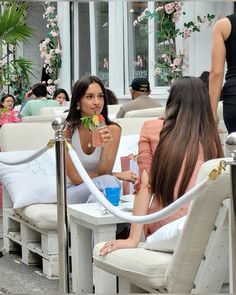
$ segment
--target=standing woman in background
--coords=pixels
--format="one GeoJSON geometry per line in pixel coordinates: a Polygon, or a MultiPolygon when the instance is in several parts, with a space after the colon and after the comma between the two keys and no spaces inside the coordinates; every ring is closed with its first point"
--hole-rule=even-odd
{"type": "Polygon", "coordinates": [[[236,14],[233,14],[217,21],[214,27],[213,32],[212,44],[211,63],[211,68],[209,82],[209,87],[211,103],[213,111],[214,116],[217,124],[219,120],[217,112],[218,103],[221,97],[223,104],[223,114],[224,120],[228,133],[236,132],[236,60],[235,56],[236,52],[236,14]],[[222,87],[224,75],[224,71],[225,61],[227,62],[227,72],[225,78],[226,81],[222,90],[222,87]]]}

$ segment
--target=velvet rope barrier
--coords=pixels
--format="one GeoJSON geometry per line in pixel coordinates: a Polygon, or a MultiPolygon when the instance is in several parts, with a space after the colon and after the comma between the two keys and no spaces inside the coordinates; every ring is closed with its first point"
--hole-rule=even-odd
{"type": "Polygon", "coordinates": [[[91,179],[84,168],[81,162],[76,153],[72,148],[70,144],[67,143],[68,152],[76,169],[80,175],[84,182],[88,187],[90,191],[95,197],[99,203],[103,206],[111,213],[121,219],[126,221],[130,223],[146,223],[144,224],[152,223],[155,221],[160,220],[170,215],[177,210],[183,207],[187,203],[188,203],[202,193],[207,190],[208,186],[215,178],[213,177],[208,177],[199,183],[181,197],[171,204],[170,205],[155,213],[144,216],[137,216],[131,215],[122,211],[118,208],[113,206],[105,197],[102,192],[100,192],[91,179]]]}
{"type": "Polygon", "coordinates": [[[32,161],[39,157],[46,152],[48,152],[46,151],[54,146],[54,141],[49,141],[48,144],[37,151],[36,152],[32,152],[32,155],[26,157],[17,161],[11,162],[13,161],[5,161],[2,159],[1,158],[4,158],[4,154],[0,154],[0,161],[2,164],[9,165],[19,165],[27,163],[32,161]]]}

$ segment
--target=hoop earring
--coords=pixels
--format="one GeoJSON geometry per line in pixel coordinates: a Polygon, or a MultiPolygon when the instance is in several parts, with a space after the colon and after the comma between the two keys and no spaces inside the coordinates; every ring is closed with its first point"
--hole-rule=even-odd
{"type": "Polygon", "coordinates": [[[78,104],[76,109],[77,109],[78,112],[80,110],[80,106],[78,104]]]}

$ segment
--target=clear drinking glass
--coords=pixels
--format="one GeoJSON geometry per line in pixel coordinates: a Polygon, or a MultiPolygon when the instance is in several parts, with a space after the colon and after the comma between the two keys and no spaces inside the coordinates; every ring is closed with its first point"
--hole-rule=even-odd
{"type": "Polygon", "coordinates": [[[103,139],[100,133],[101,128],[100,126],[95,128],[92,131],[92,143],[93,147],[101,147],[103,144],[103,139]]]}
{"type": "Polygon", "coordinates": [[[104,125],[105,127],[105,122],[103,121],[99,123],[99,126],[95,127],[92,131],[92,143],[93,147],[101,147],[103,144],[103,139],[100,133],[100,129],[101,130],[104,125]]]}

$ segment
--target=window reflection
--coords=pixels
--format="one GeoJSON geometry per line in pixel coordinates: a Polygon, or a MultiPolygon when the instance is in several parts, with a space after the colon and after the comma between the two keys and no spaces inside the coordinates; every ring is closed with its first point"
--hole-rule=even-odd
{"type": "Polygon", "coordinates": [[[148,35],[147,30],[145,25],[135,25],[134,27],[134,22],[141,14],[147,7],[147,2],[136,2],[134,3],[129,3],[128,8],[129,9],[128,14],[128,22],[130,30],[128,30],[128,42],[129,54],[128,58],[129,62],[129,83],[135,78],[140,77],[144,78],[148,78],[148,35]]]}
{"type": "Polygon", "coordinates": [[[102,2],[96,4],[96,39],[97,68],[97,76],[101,79],[105,86],[106,87],[110,86],[109,85],[109,34],[108,13],[108,2],[102,2]]]}

